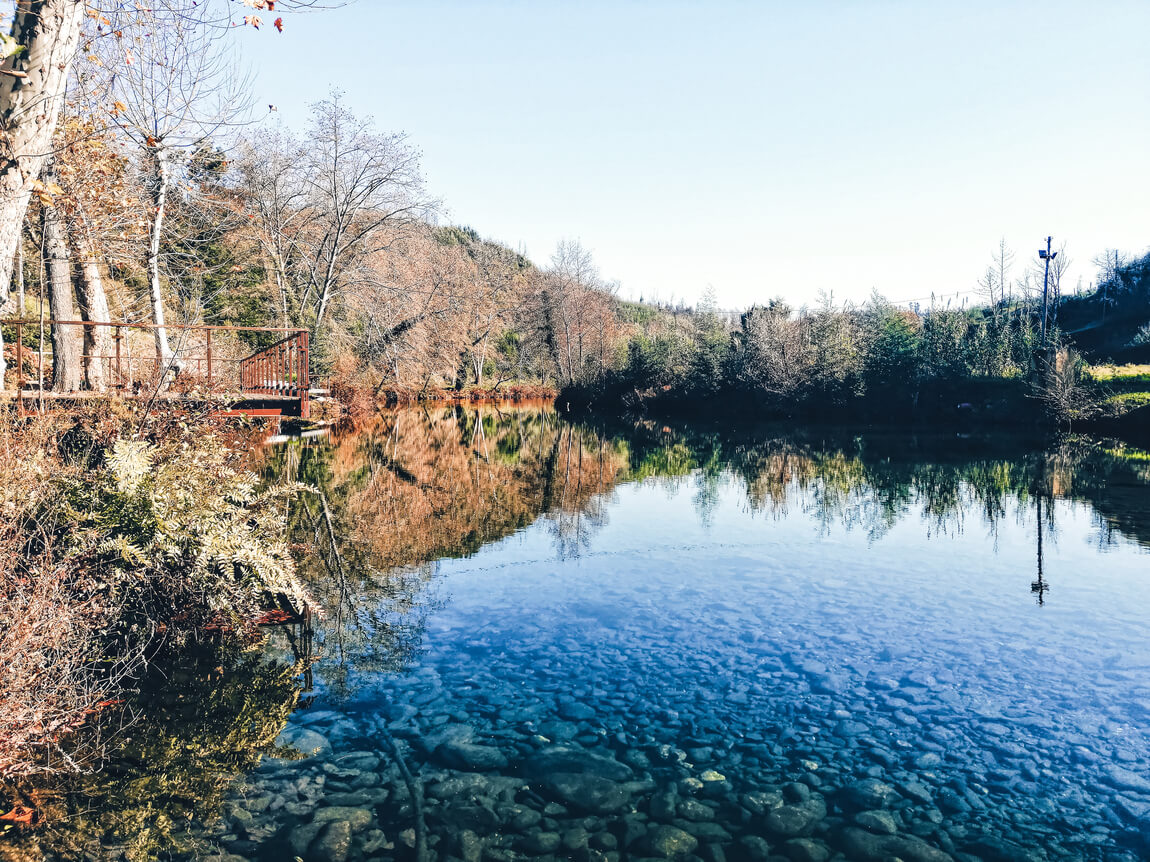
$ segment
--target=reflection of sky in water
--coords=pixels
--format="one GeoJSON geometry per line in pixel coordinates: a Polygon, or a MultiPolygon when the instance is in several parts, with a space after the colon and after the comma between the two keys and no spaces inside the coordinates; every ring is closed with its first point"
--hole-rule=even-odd
{"type": "MultiPolygon", "coordinates": [[[[784,511],[751,512],[740,480],[694,477],[678,481],[655,480],[617,487],[592,525],[570,515],[548,518],[465,559],[441,561],[433,590],[441,606],[428,617],[423,654],[411,675],[375,679],[355,699],[365,714],[414,700],[424,714],[466,715],[494,738],[546,729],[570,697],[593,707],[593,725],[618,751],[660,743],[689,747],[693,738],[717,729],[734,743],[712,764],[747,790],[766,777],[794,778],[817,762],[833,788],[879,773],[932,781],[934,800],[950,799],[947,822],[982,816],[983,828],[1008,829],[1022,843],[1045,843],[1044,830],[1053,829],[1071,845],[1109,843],[1150,810],[1150,751],[1144,729],[1150,714],[1150,650],[1145,623],[1150,589],[1148,552],[1118,536],[1108,543],[1089,505],[1056,500],[1043,529],[1045,606],[1036,603],[1037,541],[1035,502],[1007,501],[1007,514],[991,526],[977,509],[939,522],[910,502],[895,523],[874,532],[864,499],[850,519],[819,517],[808,493],[791,489],[784,511]]],[[[956,842],[968,827],[955,825],[956,842]]]]}
{"type": "Polygon", "coordinates": [[[1140,460],[1071,441],[1043,451],[1009,438],[772,436],[770,431],[724,435],[636,426],[610,437],[530,407],[520,411],[394,411],[369,432],[320,447],[271,450],[273,474],[322,487],[332,521],[297,503],[294,523],[320,546],[302,564],[327,615],[317,622],[314,684],[283,738],[318,754],[297,762],[272,760],[236,782],[222,819],[202,824],[205,836],[242,858],[323,860],[420,857],[437,862],[506,862],[538,856],[600,862],[664,856],[715,862],[1099,860],[1129,862],[1150,856],[1150,651],[1144,622],[1150,590],[1147,474],[1140,460]]]}

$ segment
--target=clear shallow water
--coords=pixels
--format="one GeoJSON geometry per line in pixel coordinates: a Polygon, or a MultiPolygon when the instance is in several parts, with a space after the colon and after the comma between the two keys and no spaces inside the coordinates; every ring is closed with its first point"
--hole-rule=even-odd
{"type": "Polygon", "coordinates": [[[298,761],[270,757],[223,789],[224,803],[193,809],[190,836],[221,854],[256,859],[700,858],[706,860],[1132,860],[1150,857],[1150,480],[1145,462],[1077,443],[1043,451],[1016,441],[777,437],[762,431],[739,438],[649,427],[605,434],[562,424],[546,411],[399,413],[362,438],[276,452],[268,473],[303,478],[326,491],[330,533],[316,503],[297,512],[300,529],[320,537],[311,575],[327,614],[314,631],[316,654],[304,699],[279,739],[307,756],[298,761]]]}

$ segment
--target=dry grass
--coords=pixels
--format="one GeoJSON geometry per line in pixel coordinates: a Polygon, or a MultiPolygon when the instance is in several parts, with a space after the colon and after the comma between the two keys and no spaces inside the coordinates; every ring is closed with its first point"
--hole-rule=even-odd
{"type": "MultiPolygon", "coordinates": [[[[151,606],[138,607],[144,595],[177,596],[191,609],[189,626],[215,612],[208,604],[219,593],[194,582],[189,567],[165,569],[168,558],[151,549],[135,570],[126,572],[100,548],[106,532],[124,524],[108,506],[105,460],[113,442],[141,430],[169,444],[156,457],[176,466],[155,468],[176,485],[187,475],[196,487],[211,491],[230,475],[234,485],[243,479],[244,432],[208,438],[195,417],[161,418],[142,426],[138,412],[125,405],[105,404],[101,410],[60,412],[24,420],[0,413],[0,669],[0,780],[88,766],[75,760],[97,757],[95,749],[83,755],[63,745],[68,735],[116,698],[127,677],[139,671],[153,631],[169,630],[174,611],[165,605],[154,621],[146,616],[151,606]],[[216,458],[193,475],[188,470],[210,455],[216,458]],[[112,519],[104,530],[99,518],[112,519]],[[198,440],[204,451],[192,448],[198,440]]],[[[240,525],[240,538],[252,534],[249,550],[274,550],[278,524],[267,526],[267,541],[249,525],[266,516],[251,508],[230,513],[240,525]]],[[[233,597],[255,603],[252,590],[231,582],[233,597]]]]}
{"type": "Polygon", "coordinates": [[[60,746],[61,741],[107,703],[108,692],[114,680],[93,671],[94,629],[99,618],[92,601],[79,601],[65,585],[65,573],[58,571],[38,571],[29,577],[19,577],[9,566],[0,578],[0,666],[5,669],[0,689],[0,778],[9,779],[32,773],[81,767],[60,746]]]}
{"type": "Polygon", "coordinates": [[[35,772],[73,766],[58,743],[98,708],[107,688],[92,671],[96,660],[94,630],[99,610],[94,599],[81,597],[70,582],[72,574],[53,560],[50,525],[38,523],[37,515],[58,488],[58,482],[77,471],[54,456],[62,432],[59,423],[42,421],[22,422],[7,418],[0,428],[0,600],[0,667],[5,669],[0,681],[0,778],[10,778],[35,772]]]}

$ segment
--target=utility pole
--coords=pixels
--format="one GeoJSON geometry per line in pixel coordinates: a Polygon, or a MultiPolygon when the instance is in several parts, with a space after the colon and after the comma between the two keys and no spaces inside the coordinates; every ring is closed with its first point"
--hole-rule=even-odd
{"type": "Polygon", "coordinates": [[[1039,258],[1045,261],[1045,267],[1043,293],[1043,308],[1041,330],[1041,336],[1043,344],[1045,344],[1047,333],[1048,305],[1048,285],[1050,261],[1057,256],[1057,252],[1051,252],[1052,237],[1048,236],[1046,242],[1046,249],[1039,249],[1039,258]]]}

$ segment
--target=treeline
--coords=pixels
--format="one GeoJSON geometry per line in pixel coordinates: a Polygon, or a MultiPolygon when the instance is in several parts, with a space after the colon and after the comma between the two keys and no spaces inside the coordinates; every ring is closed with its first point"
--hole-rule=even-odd
{"type": "Polygon", "coordinates": [[[563,392],[562,400],[577,406],[616,403],[634,409],[690,406],[720,398],[742,411],[791,415],[799,413],[832,418],[845,412],[900,411],[955,408],[975,397],[1003,399],[1021,385],[1042,339],[1036,320],[1021,307],[1004,305],[970,310],[934,308],[921,312],[899,308],[876,294],[864,306],[835,306],[828,296],[816,307],[795,309],[780,300],[746,310],[733,325],[708,306],[686,314],[656,314],[637,326],[625,343],[620,363],[603,374],[588,377],[563,392]]]}
{"type": "MultiPolygon", "coordinates": [[[[0,200],[0,240],[14,211],[11,259],[0,241],[0,305],[6,318],[146,323],[150,328],[127,339],[125,350],[154,357],[155,372],[194,379],[199,371],[186,340],[171,333],[187,324],[306,328],[311,333],[313,375],[353,392],[422,397],[442,388],[502,393],[515,386],[562,387],[566,404],[640,407],[724,400],[740,410],[819,415],[1005,411],[1050,369],[1051,352],[1072,338],[1091,350],[1146,355],[1147,263],[1105,254],[1099,290],[1085,298],[1067,296],[1062,284],[1068,260],[1063,249],[1050,261],[1048,303],[1041,302],[1045,271],[1032,264],[1018,280],[1010,275],[1012,256],[1003,243],[980,282],[980,306],[897,306],[877,296],[860,305],[793,308],[778,300],[732,315],[705,301],[697,310],[620,302],[585,248],[563,241],[544,266],[467,228],[439,225],[441,206],[424,180],[418,148],[404,135],[384,132],[349,108],[338,92],[314,105],[305,129],[250,124],[249,88],[231,52],[236,29],[219,4],[180,0],[163,2],[56,21],[60,32],[30,31],[17,15],[12,36],[33,39],[4,62],[21,75],[40,38],[77,57],[66,80],[26,80],[20,97],[0,86],[0,113],[40,87],[52,121],[39,156],[24,159],[25,198],[0,200]]],[[[63,391],[109,388],[113,348],[109,327],[23,327],[26,356],[52,354],[46,384],[63,391]]],[[[234,360],[279,336],[247,332],[215,340],[216,355],[234,360]]],[[[1076,363],[1059,360],[1060,390],[1043,403],[1072,404],[1076,363]]],[[[16,332],[5,326],[0,379],[16,332]]],[[[18,115],[3,134],[15,138],[18,115]]]]}
{"type": "Polygon", "coordinates": [[[1079,350],[1092,360],[1135,360],[1150,348],[1150,256],[1105,268],[1096,291],[1064,298],[1058,287],[1063,268],[1052,276],[1046,307],[1033,269],[1011,287],[1008,275],[1009,252],[1003,247],[981,283],[983,303],[968,308],[932,301],[929,306],[899,307],[875,293],[866,303],[837,305],[826,295],[813,307],[795,308],[778,299],[735,315],[717,310],[712,299],[691,310],[622,304],[620,310],[625,336],[616,348],[614,365],[589,372],[561,392],[560,405],[572,409],[695,411],[837,419],[894,420],[969,417],[1028,423],[1050,418],[1063,423],[1107,416],[1120,406],[1108,402],[1104,388],[1092,385],[1079,350]]]}

